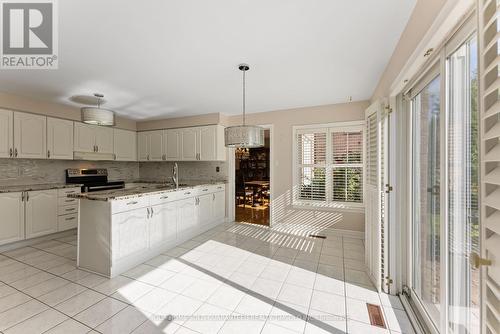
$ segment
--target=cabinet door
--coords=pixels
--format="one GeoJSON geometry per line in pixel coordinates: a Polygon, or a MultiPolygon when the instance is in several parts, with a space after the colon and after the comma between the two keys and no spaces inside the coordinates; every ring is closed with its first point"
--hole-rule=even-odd
{"type": "Polygon", "coordinates": [[[196,201],[194,197],[185,199],[178,202],[177,207],[178,216],[177,221],[178,222],[177,231],[179,234],[191,230],[197,226],[197,208],[196,201]]]}
{"type": "Polygon", "coordinates": [[[198,160],[198,144],[199,128],[187,128],[185,129],[181,129],[181,160],[198,160]]]}
{"type": "Polygon", "coordinates": [[[35,115],[26,113],[14,112],[14,149],[17,154],[13,154],[19,158],[30,158],[41,159],[46,158],[47,154],[46,145],[46,117],[44,116],[35,115]]]}
{"type": "Polygon", "coordinates": [[[24,239],[24,204],[21,199],[22,193],[7,193],[3,194],[0,194],[0,211],[2,215],[2,222],[0,230],[0,245],[6,244],[24,239]]]}
{"type": "Polygon", "coordinates": [[[137,134],[138,150],[138,160],[141,161],[147,161],[149,156],[149,136],[147,132],[140,132],[137,134]]]}
{"type": "Polygon", "coordinates": [[[220,221],[224,220],[225,216],[225,193],[224,191],[220,191],[213,194],[213,199],[214,217],[214,221],[220,222],[220,221]]]}
{"type": "Polygon", "coordinates": [[[101,153],[105,153],[112,154],[113,152],[113,129],[111,128],[99,126],[94,126],[95,142],[97,150],[97,152],[101,153]]]}
{"type": "Polygon", "coordinates": [[[155,161],[159,161],[163,160],[163,130],[159,130],[157,131],[153,131],[149,132],[149,151],[150,159],[148,160],[155,161]]]}
{"type": "Polygon", "coordinates": [[[198,211],[197,213],[198,219],[198,223],[203,226],[204,225],[209,224],[213,221],[214,213],[213,202],[214,202],[212,194],[208,194],[199,197],[198,211]]]}
{"type": "Polygon", "coordinates": [[[166,158],[166,160],[171,161],[177,161],[181,159],[180,148],[180,131],[175,129],[173,130],[164,130],[164,147],[166,158]]]}
{"type": "Polygon", "coordinates": [[[199,131],[200,138],[199,143],[199,160],[206,161],[212,161],[217,160],[217,126],[208,126],[206,127],[201,127],[199,131]]]}
{"type": "Polygon", "coordinates": [[[12,157],[13,153],[13,112],[8,110],[4,110],[0,109],[0,158],[7,158],[12,157]]]}
{"type": "Polygon", "coordinates": [[[114,148],[115,160],[124,161],[137,161],[137,137],[136,132],[118,129],[114,129],[114,137],[113,142],[114,148]]]}
{"type": "Polygon", "coordinates": [[[33,191],[27,192],[25,197],[26,209],[26,238],[33,238],[56,232],[58,228],[57,217],[57,190],[45,190],[43,191],[33,191]]]}
{"type": "Polygon", "coordinates": [[[74,124],[74,151],[81,152],[94,152],[95,142],[94,126],[82,123],[76,122],[74,124]]]}
{"type": "Polygon", "coordinates": [[[150,248],[158,246],[163,243],[171,241],[176,238],[177,224],[177,206],[175,202],[168,203],[151,207],[152,211],[152,215],[149,221],[149,236],[150,248]]]}
{"type": "Polygon", "coordinates": [[[71,121],[52,118],[47,118],[47,157],[50,159],[62,159],[73,160],[73,122],[71,121]]]}
{"type": "Polygon", "coordinates": [[[147,208],[141,208],[139,209],[125,212],[112,215],[112,256],[113,260],[119,260],[140,252],[146,251],[148,247],[149,230],[147,220],[147,208]]]}

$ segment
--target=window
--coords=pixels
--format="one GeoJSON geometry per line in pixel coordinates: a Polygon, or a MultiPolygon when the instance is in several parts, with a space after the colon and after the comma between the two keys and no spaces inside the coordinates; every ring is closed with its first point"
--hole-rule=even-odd
{"type": "Polygon", "coordinates": [[[363,140],[362,125],[350,126],[342,126],[336,125],[317,128],[296,128],[295,134],[296,152],[296,161],[295,168],[296,176],[294,201],[298,204],[314,204],[328,206],[338,204],[352,204],[359,207],[363,202],[363,140]]]}

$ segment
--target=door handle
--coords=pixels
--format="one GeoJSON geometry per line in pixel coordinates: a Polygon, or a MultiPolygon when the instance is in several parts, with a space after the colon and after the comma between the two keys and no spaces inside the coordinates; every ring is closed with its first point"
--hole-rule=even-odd
{"type": "Polygon", "coordinates": [[[473,251],[470,255],[469,260],[470,258],[470,262],[473,268],[477,269],[482,266],[488,266],[492,265],[492,261],[488,259],[482,258],[481,259],[480,255],[474,252],[473,251]]]}

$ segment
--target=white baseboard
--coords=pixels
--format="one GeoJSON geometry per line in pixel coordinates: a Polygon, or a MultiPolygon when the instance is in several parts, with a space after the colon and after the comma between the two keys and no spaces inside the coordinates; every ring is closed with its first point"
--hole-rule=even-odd
{"type": "Polygon", "coordinates": [[[72,229],[70,230],[64,231],[51,234],[35,238],[19,241],[4,245],[0,246],[0,252],[3,252],[19,248],[30,246],[39,243],[43,241],[59,238],[61,238],[67,236],[74,235],[76,231],[76,229],[72,229]]]}

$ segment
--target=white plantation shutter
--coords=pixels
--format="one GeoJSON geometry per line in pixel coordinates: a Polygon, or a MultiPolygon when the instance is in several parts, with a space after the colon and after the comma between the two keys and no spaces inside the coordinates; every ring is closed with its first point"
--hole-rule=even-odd
{"type": "Polygon", "coordinates": [[[340,132],[334,131],[331,133],[332,145],[332,160],[331,164],[332,186],[332,201],[337,202],[344,202],[363,203],[363,163],[362,158],[363,154],[363,137],[361,131],[351,132],[340,132]]]}
{"type": "Polygon", "coordinates": [[[351,126],[347,128],[338,127],[328,127],[316,129],[297,129],[296,134],[296,175],[297,179],[296,190],[296,199],[300,201],[313,202],[326,204],[331,203],[352,203],[363,204],[363,137],[362,126],[351,126]]]}
{"type": "Polygon", "coordinates": [[[490,334],[500,334],[500,328],[500,103],[499,99],[500,77],[499,65],[500,61],[500,19],[499,0],[479,0],[479,21],[480,41],[479,45],[480,63],[480,75],[481,137],[481,193],[482,249],[481,256],[493,262],[483,270],[484,283],[482,291],[482,320],[483,325],[482,332],[490,334]]]}
{"type": "Polygon", "coordinates": [[[308,132],[297,132],[297,138],[298,178],[299,182],[298,189],[298,199],[303,200],[322,201],[326,201],[326,157],[327,153],[326,142],[326,130],[312,130],[308,132]]]}
{"type": "Polygon", "coordinates": [[[367,183],[372,186],[376,187],[378,180],[378,166],[377,168],[378,160],[378,144],[377,137],[378,139],[377,126],[377,113],[373,113],[368,117],[367,122],[367,132],[366,136],[367,140],[367,183]]]}

